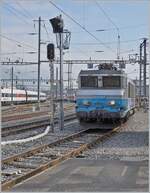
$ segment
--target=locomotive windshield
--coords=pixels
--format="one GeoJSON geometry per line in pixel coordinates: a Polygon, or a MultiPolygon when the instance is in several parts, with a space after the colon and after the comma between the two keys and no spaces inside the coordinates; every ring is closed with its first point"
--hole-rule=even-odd
{"type": "Polygon", "coordinates": [[[98,86],[98,77],[94,76],[81,76],[81,87],[84,88],[91,87],[89,88],[93,87],[91,88],[97,88],[98,86]]]}
{"type": "Polygon", "coordinates": [[[81,76],[80,79],[81,77],[80,81],[81,79],[81,88],[102,88],[106,89],[109,88],[107,89],[112,88],[121,88],[121,76],[81,76]]]}
{"type": "Polygon", "coordinates": [[[116,88],[120,88],[121,86],[121,77],[119,76],[103,76],[103,88],[111,88],[109,87],[113,88],[111,87],[116,88]]]}

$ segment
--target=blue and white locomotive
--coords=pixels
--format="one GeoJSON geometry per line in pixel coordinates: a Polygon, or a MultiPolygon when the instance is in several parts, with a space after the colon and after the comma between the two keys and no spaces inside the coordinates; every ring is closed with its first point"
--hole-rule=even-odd
{"type": "Polygon", "coordinates": [[[78,89],[76,97],[76,111],[78,119],[81,121],[95,120],[100,121],[107,119],[123,119],[127,119],[131,113],[134,113],[135,105],[135,84],[127,76],[123,70],[119,70],[115,67],[110,68],[102,68],[100,66],[98,70],[83,70],[79,73],[78,82],[78,89]]]}

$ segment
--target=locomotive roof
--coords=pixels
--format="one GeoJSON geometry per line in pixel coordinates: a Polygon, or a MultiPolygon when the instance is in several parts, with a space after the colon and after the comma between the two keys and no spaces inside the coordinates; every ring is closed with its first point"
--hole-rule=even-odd
{"type": "Polygon", "coordinates": [[[121,70],[109,70],[103,69],[101,70],[82,70],[80,71],[80,75],[87,74],[123,74],[125,73],[121,70]]]}

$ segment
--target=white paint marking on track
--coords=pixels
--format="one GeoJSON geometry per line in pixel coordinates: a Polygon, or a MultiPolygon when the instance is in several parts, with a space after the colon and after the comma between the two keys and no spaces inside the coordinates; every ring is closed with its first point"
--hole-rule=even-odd
{"type": "Polygon", "coordinates": [[[49,127],[48,125],[44,132],[32,137],[21,139],[15,140],[5,141],[1,142],[1,145],[15,144],[28,142],[31,141],[38,139],[45,136],[46,135],[47,135],[50,129],[50,125],[49,127]]]}
{"type": "Polygon", "coordinates": [[[124,166],[124,168],[121,174],[122,178],[124,176],[127,171],[128,167],[129,166],[124,166]]]}
{"type": "MultiPolygon", "coordinates": [[[[5,141],[1,142],[1,145],[15,144],[24,143],[38,139],[43,137],[49,133],[50,127],[51,126],[47,126],[47,127],[44,132],[35,136],[27,138],[15,140],[5,141]]],[[[69,122],[71,123],[66,123],[65,126],[69,125],[73,123],[76,123],[78,121],[76,120],[74,121],[69,122]]]]}

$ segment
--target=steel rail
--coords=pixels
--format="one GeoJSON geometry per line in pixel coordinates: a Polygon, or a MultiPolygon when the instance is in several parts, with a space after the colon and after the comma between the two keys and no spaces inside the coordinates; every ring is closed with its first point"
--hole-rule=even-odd
{"type": "MultiPolygon", "coordinates": [[[[47,169],[51,167],[61,163],[63,161],[72,157],[78,156],[80,154],[84,151],[90,148],[104,140],[109,139],[111,136],[119,131],[121,127],[120,126],[113,129],[102,135],[94,135],[90,140],[87,135],[86,137],[88,131],[90,131],[90,129],[86,129],[79,132],[63,138],[52,143],[35,148],[26,152],[22,153],[21,154],[12,156],[3,160],[2,159],[2,164],[13,166],[14,164],[16,167],[19,162],[19,160],[24,160],[29,158],[30,157],[33,159],[35,158],[30,156],[39,156],[38,155],[38,153],[41,157],[43,161],[44,157],[52,158],[50,156],[54,156],[53,159],[48,160],[47,162],[36,167],[31,169],[24,174],[16,177],[17,178],[10,179],[3,182],[2,183],[2,190],[8,190],[12,188],[15,185],[37,174],[42,172],[47,169]],[[53,151],[53,147],[55,148],[54,150],[58,149],[56,147],[58,146],[58,148],[64,147],[65,143],[68,142],[69,144],[70,140],[73,146],[69,147],[71,149],[68,149],[61,154],[56,156],[56,151],[54,154],[53,151]],[[78,141],[74,141],[77,137],[78,141]],[[78,146],[76,143],[74,142],[78,142],[78,146]],[[49,154],[49,156],[48,157],[48,152],[49,154]]],[[[3,176],[3,172],[2,170],[2,174],[3,176]]]]}
{"type": "MultiPolygon", "coordinates": [[[[14,106],[9,109],[2,109],[2,115],[6,115],[2,117],[5,117],[3,118],[7,117],[6,114],[6,112],[8,116],[10,116],[9,114],[13,112],[13,115],[16,111],[18,113],[19,111],[19,114],[26,113],[28,112],[26,111],[29,111],[33,109],[33,106],[36,107],[36,103],[32,104],[34,103],[31,104],[19,105],[14,106]]],[[[41,105],[41,109],[44,108],[49,108],[50,106],[50,104],[44,103],[41,105]]],[[[67,104],[64,108],[64,110],[68,109],[73,107],[73,104],[67,104]]],[[[15,115],[17,115],[16,113],[15,115]]]]}
{"type": "Polygon", "coordinates": [[[29,113],[17,114],[11,115],[2,117],[2,122],[7,122],[15,120],[18,121],[16,120],[31,118],[44,115],[48,115],[49,111],[48,110],[46,111],[30,112],[31,113],[27,112],[29,113]]]}
{"type": "MultiPolygon", "coordinates": [[[[48,126],[50,123],[50,116],[48,115],[46,116],[43,117],[45,118],[39,119],[42,117],[38,117],[40,118],[35,120],[31,120],[28,122],[20,124],[22,123],[17,124],[19,125],[10,126],[3,128],[2,129],[1,136],[4,137],[8,136],[13,134],[20,133],[33,129],[48,126]]],[[[75,113],[71,113],[73,114],[65,115],[65,121],[67,121],[72,120],[77,118],[75,113]]],[[[58,123],[58,121],[59,121],[57,117],[55,117],[54,122],[54,123],[58,123]]]]}
{"type": "MultiPolygon", "coordinates": [[[[39,115],[48,115],[48,113],[51,114],[50,110],[44,110],[46,111],[41,111],[29,112],[25,112],[17,114],[10,115],[6,116],[2,116],[2,122],[10,121],[20,119],[18,120],[28,118],[35,117],[39,115]]],[[[68,106],[64,108],[64,111],[67,111],[73,109],[73,106],[68,106]]]]}

